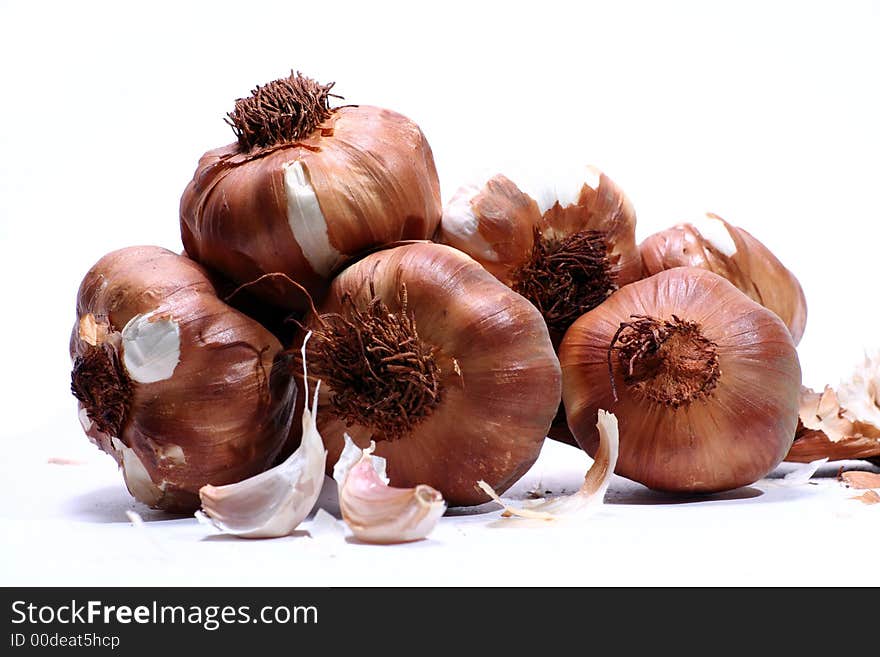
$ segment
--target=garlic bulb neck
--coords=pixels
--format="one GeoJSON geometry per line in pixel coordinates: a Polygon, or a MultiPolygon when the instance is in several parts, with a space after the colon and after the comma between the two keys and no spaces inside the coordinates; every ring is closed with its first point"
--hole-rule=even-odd
{"type": "Polygon", "coordinates": [[[132,384],[115,348],[106,343],[100,343],[95,345],[89,345],[84,354],[75,359],[71,376],[71,392],[82,405],[89,419],[97,426],[100,431],[110,436],[120,436],[128,415],[132,398],[132,384]]]}
{"type": "Polygon", "coordinates": [[[536,228],[534,234],[534,241],[530,258],[513,272],[511,287],[534,304],[544,317],[551,333],[560,339],[567,329],[578,317],[602,303],[617,287],[614,281],[604,236],[599,231],[585,230],[561,238],[541,232],[536,228]]]}
{"type": "Polygon", "coordinates": [[[661,320],[650,316],[634,315],[631,322],[621,322],[609,349],[609,366],[612,350],[617,352],[619,363],[623,370],[623,380],[631,391],[641,394],[653,401],[673,408],[677,408],[709,395],[715,387],[721,375],[716,344],[705,338],[698,323],[679,319],[674,314],[670,320],[661,320]]]}
{"type": "Polygon", "coordinates": [[[435,350],[419,337],[413,316],[408,313],[406,287],[401,285],[398,296],[399,310],[393,311],[371,290],[371,301],[365,309],[357,308],[350,296],[345,297],[343,314],[321,315],[323,325],[315,330],[309,358],[313,372],[332,389],[331,405],[334,413],[348,424],[358,424],[375,429],[375,440],[394,440],[410,432],[414,426],[431,414],[441,401],[440,369],[435,359],[435,350]]]}
{"type": "Polygon", "coordinates": [[[257,148],[304,139],[332,114],[329,105],[330,90],[335,83],[323,85],[299,73],[292,73],[289,77],[279,79],[253,89],[250,96],[236,101],[234,111],[229,113],[227,121],[237,136],[239,147],[245,153],[257,148]]]}

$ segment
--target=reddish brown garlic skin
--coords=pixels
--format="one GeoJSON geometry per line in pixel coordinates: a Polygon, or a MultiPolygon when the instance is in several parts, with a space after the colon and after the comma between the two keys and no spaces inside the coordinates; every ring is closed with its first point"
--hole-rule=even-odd
{"type": "Polygon", "coordinates": [[[124,247],[104,256],[88,271],[78,291],[76,317],[70,341],[70,355],[74,364],[72,389],[80,400],[81,420],[90,439],[123,466],[131,494],[152,507],[175,512],[190,512],[199,508],[198,488],[206,484],[221,485],[238,481],[268,468],[281,449],[289,431],[295,388],[287,373],[287,363],[275,359],[282,352],[280,342],[261,325],[221,302],[202,268],[189,259],[157,246],[124,247]],[[175,322],[179,329],[180,357],[171,375],[161,380],[144,383],[134,380],[126,365],[121,331],[135,316],[148,314],[175,322]],[[116,363],[117,380],[101,387],[95,378],[104,376],[96,350],[108,355],[116,363]],[[107,391],[118,383],[126,390],[114,398],[118,412],[105,415],[107,391]],[[90,371],[83,365],[88,358],[98,358],[98,367],[90,371]]]}
{"type": "MultiPolygon", "coordinates": [[[[475,259],[504,283],[522,293],[540,308],[548,321],[554,342],[558,343],[568,326],[578,316],[601,301],[615,289],[638,279],[642,276],[641,257],[635,239],[635,212],[631,203],[621,189],[606,175],[593,167],[585,167],[577,194],[566,200],[556,196],[552,202],[542,198],[540,202],[550,207],[542,207],[513,181],[498,174],[476,189],[462,188],[458,194],[464,201],[455,198],[446,205],[437,240],[458,248],[475,259]],[[545,290],[539,295],[529,294],[536,287],[527,283],[536,255],[536,247],[543,243],[550,253],[567,240],[588,234],[596,238],[601,244],[606,270],[589,283],[598,285],[596,296],[583,307],[572,308],[570,303],[560,304],[560,308],[551,310],[553,293],[565,294],[571,285],[545,290]]],[[[560,261],[549,265],[558,271],[546,273],[559,274],[560,261]]],[[[589,287],[580,281],[575,281],[578,287],[589,287]]],[[[551,275],[544,280],[556,281],[551,275]]]]}
{"type": "Polygon", "coordinates": [[[654,489],[682,493],[709,493],[737,488],[757,481],[782,461],[792,444],[797,423],[801,372],[795,346],[785,324],[773,313],[745,296],[725,279],[702,269],[678,267],[624,287],[572,325],[559,350],[563,374],[563,398],[571,431],[584,450],[593,455],[599,442],[594,422],[598,409],[608,409],[618,417],[620,432],[620,454],[615,472],[654,489]],[[666,321],[675,316],[698,327],[716,361],[705,364],[687,360],[699,352],[686,349],[676,371],[693,373],[684,386],[674,376],[664,380],[663,369],[639,376],[638,368],[653,356],[649,349],[644,360],[636,360],[636,375],[630,376],[616,349],[608,354],[620,325],[633,322],[633,316],[652,316],[666,321]],[[677,400],[672,404],[660,403],[643,392],[642,385],[659,386],[677,400]],[[614,397],[609,369],[609,357],[618,398],[614,397]],[[706,377],[706,367],[716,369],[718,377],[706,377]],[[693,399],[681,402],[691,392],[693,399]]]}
{"type": "MultiPolygon", "coordinates": [[[[370,285],[391,313],[400,314],[400,286],[406,289],[407,315],[413,317],[419,340],[432,352],[432,363],[424,369],[437,372],[437,403],[429,407],[421,418],[394,437],[366,420],[346,426],[345,420],[335,414],[331,397],[340,393],[329,370],[318,355],[321,323],[311,314],[304,323],[315,331],[308,348],[310,376],[323,379],[316,423],[328,449],[328,465],[336,462],[343,448],[345,431],[362,449],[375,439],[377,455],[385,458],[391,485],[407,489],[424,483],[438,490],[451,506],[477,505],[489,499],[475,484],[481,478],[500,491],[508,488],[534,464],[561,397],[561,377],[558,361],[542,318],[532,305],[500,283],[474,260],[451,246],[419,242],[371,254],[343,271],[333,282],[326,300],[317,309],[322,317],[335,312],[350,317],[348,294],[359,309],[367,307],[372,299],[370,285]]],[[[392,381],[398,375],[380,372],[379,377],[392,381]]],[[[367,340],[364,347],[371,350],[375,345],[367,340]]]]}
{"type": "Polygon", "coordinates": [[[723,225],[735,250],[732,254],[725,253],[692,224],[684,223],[649,236],[639,246],[646,277],[674,267],[686,266],[702,268],[722,276],[755,301],[776,313],[790,330],[795,344],[799,343],[806,325],[807,307],[804,293],[798,280],[767,247],[745,230],[730,224],[716,215],[709,213],[708,218],[723,225]]]}
{"type": "MultiPolygon", "coordinates": [[[[309,134],[292,141],[245,151],[237,142],[205,153],[180,201],[181,237],[187,252],[197,261],[226,275],[237,283],[248,283],[267,273],[283,273],[306,287],[314,299],[322,298],[330,278],[346,260],[376,246],[409,239],[429,239],[436,230],[441,214],[439,182],[430,146],[417,125],[397,112],[370,106],[344,106],[336,109],[309,134]],[[284,168],[299,161],[317,200],[326,225],[315,230],[325,230],[329,252],[315,253],[326,248],[300,244],[290,227],[284,168]]],[[[306,297],[280,277],[253,286],[249,291],[280,307],[302,310],[306,307],[306,297]]]]}

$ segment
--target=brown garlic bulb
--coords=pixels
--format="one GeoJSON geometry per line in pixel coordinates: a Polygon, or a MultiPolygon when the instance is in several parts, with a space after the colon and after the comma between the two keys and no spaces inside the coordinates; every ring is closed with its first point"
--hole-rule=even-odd
{"type": "Polygon", "coordinates": [[[795,344],[799,343],[805,328],[807,313],[806,300],[799,281],[773,254],[769,249],[745,230],[732,225],[716,215],[708,213],[704,219],[691,223],[684,223],[650,236],[641,243],[640,248],[645,274],[649,276],[674,267],[684,266],[699,267],[721,275],[754,300],[777,314],[789,328],[795,344]]]}
{"type": "Polygon", "coordinates": [[[722,277],[702,269],[683,267],[663,272],[624,287],[573,324],[559,349],[563,374],[563,398],[570,429],[581,446],[592,456],[599,445],[595,422],[598,409],[610,409],[618,418],[621,438],[616,473],[655,489],[676,492],[718,492],[754,483],[780,463],[793,442],[798,416],[801,370],[792,337],[778,316],[747,297],[722,277]]]}
{"type": "Polygon", "coordinates": [[[632,205],[619,187],[595,167],[587,166],[558,177],[548,183],[534,182],[525,176],[515,181],[499,174],[482,183],[462,186],[444,208],[437,240],[468,253],[504,283],[527,298],[539,309],[546,321],[554,344],[558,344],[568,327],[584,313],[600,304],[616,289],[641,277],[641,259],[635,239],[635,214],[632,205]]]}
{"type": "MultiPolygon", "coordinates": [[[[204,153],[180,203],[181,236],[188,255],[200,262],[240,284],[252,282],[265,274],[284,274],[305,286],[313,298],[321,298],[331,277],[346,260],[372,247],[409,239],[428,239],[435,231],[441,216],[439,185],[431,148],[417,125],[402,115],[377,107],[349,105],[330,109],[331,85],[322,85],[297,73],[254,89],[250,97],[238,100],[229,120],[239,142],[204,153]]],[[[289,285],[284,275],[265,279],[249,291],[285,308],[304,309],[305,297],[289,285]]]]}
{"type": "Polygon", "coordinates": [[[223,485],[243,479],[267,469],[281,449],[290,430],[296,388],[278,340],[261,325],[220,301],[202,268],[189,259],[159,247],[143,246],[120,249],[101,258],[87,273],[78,291],[76,320],[69,344],[73,364],[71,389],[79,404],[81,422],[89,438],[122,466],[126,485],[133,496],[151,507],[187,513],[199,508],[199,489],[206,484],[223,485]]]}
{"type": "Polygon", "coordinates": [[[376,441],[375,455],[386,459],[390,485],[406,489],[425,484],[439,491],[451,506],[481,504],[489,499],[475,484],[483,479],[498,491],[507,489],[533,465],[561,398],[561,377],[558,362],[543,319],[529,302],[503,285],[469,256],[448,246],[418,242],[373,253],[344,270],[333,282],[326,300],[304,322],[313,333],[306,350],[311,377],[323,381],[316,420],[328,451],[328,463],[336,463],[343,449],[346,432],[362,450],[376,441]]]}

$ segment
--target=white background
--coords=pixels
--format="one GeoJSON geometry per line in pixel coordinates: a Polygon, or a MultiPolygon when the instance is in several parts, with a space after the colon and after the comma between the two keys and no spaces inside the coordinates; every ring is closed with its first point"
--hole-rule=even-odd
{"type": "MultiPolygon", "coordinates": [[[[405,547],[375,548],[341,541],[332,549],[308,535],[260,543],[211,539],[192,519],[165,519],[130,501],[110,458],[101,454],[81,435],[69,389],[68,339],[79,280],[101,254],[124,245],[152,243],[179,250],[178,200],[202,152],[234,140],[222,118],[251,88],[297,69],[321,81],[335,80],[346,101],[392,107],[419,122],[433,148],[445,199],[475,171],[526,162],[594,163],[621,185],[637,208],[638,238],[710,210],[757,235],[798,275],[807,295],[810,319],[799,349],[806,385],[835,383],[880,342],[877,266],[880,253],[880,5],[876,2],[471,2],[330,2],[90,3],[0,2],[0,267],[3,283],[1,338],[6,351],[0,379],[2,458],[0,476],[8,498],[1,506],[0,584],[99,583],[431,584],[880,583],[876,569],[849,569],[835,558],[880,540],[880,507],[863,507],[829,476],[816,485],[790,489],[765,480],[746,492],[678,503],[617,479],[602,513],[581,527],[531,530],[494,528],[495,511],[445,518],[432,540],[405,547]],[[154,521],[139,529],[126,521],[126,508],[154,521]],[[46,464],[52,456],[85,462],[74,467],[46,464]]],[[[539,482],[574,488],[589,459],[554,443],[516,494],[539,482]]]]}

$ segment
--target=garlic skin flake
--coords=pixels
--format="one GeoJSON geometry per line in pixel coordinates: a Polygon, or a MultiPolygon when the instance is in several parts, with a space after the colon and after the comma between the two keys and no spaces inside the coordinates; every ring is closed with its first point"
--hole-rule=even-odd
{"type": "Polygon", "coordinates": [[[602,505],[617,461],[619,449],[619,434],[617,418],[613,413],[598,409],[597,427],[599,435],[599,445],[593,464],[586,474],[581,488],[571,495],[552,498],[521,508],[514,507],[504,503],[491,487],[484,481],[480,481],[476,484],[496,502],[504,507],[503,517],[516,516],[529,519],[552,520],[563,514],[580,514],[593,511],[602,505]]]}
{"type": "Polygon", "coordinates": [[[339,503],[343,518],[356,538],[366,543],[389,544],[415,541],[425,538],[433,529],[447,508],[442,495],[432,487],[422,484],[412,488],[398,488],[387,486],[388,479],[385,473],[385,459],[371,455],[375,447],[374,441],[369,448],[362,450],[355,445],[350,436],[344,434],[345,446],[332,474],[339,487],[339,503]]]}
{"type": "Polygon", "coordinates": [[[830,460],[827,456],[807,463],[799,464],[799,466],[786,474],[780,481],[781,484],[787,486],[796,486],[806,484],[813,477],[820,467],[824,465],[830,460]]]}
{"type": "MultiPolygon", "coordinates": [[[[306,402],[302,418],[302,436],[300,445],[283,463],[257,475],[236,483],[218,487],[207,485],[201,488],[199,493],[204,513],[196,512],[196,516],[202,523],[207,518],[219,530],[244,538],[274,538],[288,535],[305,519],[315,505],[323,484],[327,453],[315,422],[320,384],[319,380],[315,387],[311,409],[306,402]]],[[[306,401],[308,396],[305,346],[312,333],[307,333],[302,349],[306,401]]]]}

